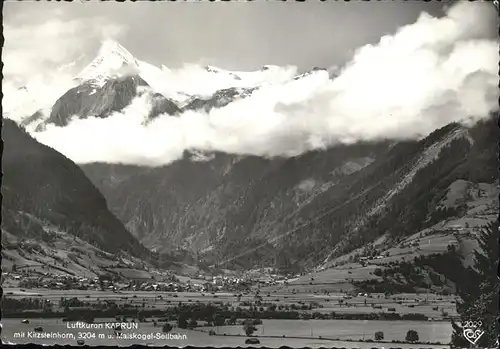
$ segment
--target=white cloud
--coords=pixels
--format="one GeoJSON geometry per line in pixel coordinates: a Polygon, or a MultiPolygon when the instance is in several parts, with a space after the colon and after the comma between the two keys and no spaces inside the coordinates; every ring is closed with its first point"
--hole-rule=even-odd
{"type": "Polygon", "coordinates": [[[38,23],[35,17],[31,19],[30,24],[4,23],[4,33],[5,41],[2,54],[2,60],[4,64],[2,87],[4,95],[2,106],[7,116],[15,120],[19,120],[27,115],[31,115],[39,109],[50,108],[57,98],[74,85],[72,79],[74,75],[86,62],[82,53],[85,49],[94,45],[101,40],[110,37],[116,38],[124,33],[124,28],[114,24],[106,22],[104,18],[88,18],[69,20],[64,19],[62,11],[54,11],[51,20],[38,23]]]}
{"type": "Polygon", "coordinates": [[[210,96],[218,90],[234,87],[251,87],[266,84],[273,84],[285,82],[297,74],[297,68],[292,66],[285,67],[271,66],[267,66],[262,70],[254,72],[248,72],[228,71],[213,67],[206,67],[195,64],[186,64],[180,69],[173,70],[163,67],[158,75],[158,69],[153,69],[146,63],[141,63],[141,70],[149,84],[161,93],[167,96],[173,96],[179,99],[183,99],[177,95],[178,90],[190,95],[194,95],[204,97],[210,96]]]}
{"type": "MultiPolygon", "coordinates": [[[[449,9],[445,18],[434,18],[424,13],[414,24],[403,27],[395,35],[383,37],[378,44],[364,46],[357,51],[349,64],[339,70],[339,77],[332,81],[323,70],[298,80],[267,85],[254,93],[251,97],[234,102],[223,108],[213,110],[209,113],[187,112],[179,117],[162,116],[147,125],[142,124],[150,108],[147,93],[138,98],[122,113],[118,113],[106,119],[75,120],[65,128],[49,127],[45,132],[34,134],[40,141],[53,147],[77,162],[103,161],[160,165],[176,160],[185,149],[217,150],[235,153],[248,153],[267,156],[297,154],[310,149],[324,147],[336,142],[349,142],[364,140],[415,138],[428,133],[451,122],[472,118],[476,120],[487,116],[489,112],[497,108],[498,58],[498,43],[484,38],[488,29],[481,4],[462,2],[449,9]]],[[[192,68],[166,73],[173,85],[203,93],[227,84],[227,76],[218,82],[208,79],[208,75],[192,68]]],[[[288,67],[279,73],[285,76],[291,72],[288,67]]]]}
{"type": "Polygon", "coordinates": [[[86,47],[94,45],[96,41],[109,37],[117,37],[123,33],[123,28],[111,23],[107,23],[103,18],[66,20],[62,18],[54,17],[50,20],[42,23],[36,23],[29,25],[12,25],[8,23],[4,23],[4,33],[5,41],[2,59],[4,63],[4,77],[8,79],[12,78],[21,81],[26,81],[37,75],[51,75],[60,65],[70,63],[79,57],[86,47]]]}

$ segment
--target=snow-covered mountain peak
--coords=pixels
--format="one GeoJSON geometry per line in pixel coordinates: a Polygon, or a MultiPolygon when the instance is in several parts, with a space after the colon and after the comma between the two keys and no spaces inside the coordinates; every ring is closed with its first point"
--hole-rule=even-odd
{"type": "Polygon", "coordinates": [[[109,39],[107,39],[102,42],[99,52],[98,56],[109,56],[113,55],[122,57],[123,61],[130,62],[135,61],[135,57],[126,49],[116,41],[109,39]]]}
{"type": "Polygon", "coordinates": [[[139,69],[139,63],[133,55],[117,42],[113,40],[108,39],[103,41],[97,56],[76,78],[77,80],[90,82],[90,83],[101,86],[109,79],[121,71],[126,70],[130,71],[139,69]]]}

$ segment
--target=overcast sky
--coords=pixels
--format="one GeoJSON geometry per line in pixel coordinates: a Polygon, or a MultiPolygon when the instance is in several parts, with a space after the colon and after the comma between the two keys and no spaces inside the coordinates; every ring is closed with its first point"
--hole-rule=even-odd
{"type": "Polygon", "coordinates": [[[89,60],[95,55],[101,39],[106,36],[114,38],[140,59],[155,64],[176,68],[185,63],[203,63],[234,70],[255,70],[266,64],[298,66],[299,70],[306,70],[315,66],[326,67],[342,64],[352,56],[355,49],[369,43],[377,43],[381,36],[394,33],[397,28],[414,22],[422,11],[438,16],[443,16],[443,3],[434,2],[374,2],[331,2],[321,3],[312,0],[305,3],[289,2],[194,3],[129,2],[125,3],[104,2],[8,2],[4,4],[4,19],[6,44],[4,55],[15,61],[34,58],[28,69],[49,69],[60,63],[67,63],[83,54],[89,60]]]}

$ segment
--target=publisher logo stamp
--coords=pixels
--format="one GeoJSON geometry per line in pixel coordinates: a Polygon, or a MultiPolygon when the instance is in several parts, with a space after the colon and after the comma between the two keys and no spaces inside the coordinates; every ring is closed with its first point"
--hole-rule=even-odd
{"type": "Polygon", "coordinates": [[[475,345],[484,333],[485,332],[481,329],[482,323],[482,321],[466,321],[463,327],[463,334],[466,340],[467,339],[471,344],[475,345]]]}

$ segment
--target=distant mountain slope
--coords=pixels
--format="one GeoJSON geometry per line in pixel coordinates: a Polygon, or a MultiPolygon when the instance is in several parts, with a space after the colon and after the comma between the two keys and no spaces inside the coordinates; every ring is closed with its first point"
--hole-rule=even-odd
{"type": "Polygon", "coordinates": [[[53,124],[57,126],[66,126],[73,118],[84,119],[88,117],[106,118],[114,112],[119,112],[131,104],[134,99],[144,93],[149,93],[152,105],[149,114],[144,116],[145,123],[162,114],[174,116],[189,110],[202,110],[207,112],[214,108],[221,108],[238,99],[248,97],[254,89],[241,89],[231,88],[218,91],[209,97],[193,97],[181,104],[156,92],[138,75],[127,76],[107,79],[101,87],[90,82],[85,82],[69,90],[54,103],[49,118],[45,120],[40,119],[38,112],[22,121],[24,125],[41,120],[37,130],[41,130],[45,124],[53,124]]]}
{"type": "MultiPolygon", "coordinates": [[[[498,128],[491,119],[468,128],[452,123],[417,141],[395,142],[384,141],[335,146],[327,150],[313,151],[291,158],[272,158],[186,151],[182,159],[160,168],[99,164],[89,164],[80,166],[106,198],[110,209],[143,244],[158,251],[184,249],[198,253],[208,262],[247,267],[261,264],[287,268],[324,266],[353,250],[363,247],[384,235],[384,244],[395,245],[403,238],[454,219],[459,219],[476,214],[485,217],[485,212],[469,211],[467,198],[460,204],[442,204],[448,193],[465,180],[468,188],[492,188],[497,175],[496,144],[498,140],[498,128]]],[[[336,75],[319,67],[303,74],[267,65],[257,72],[233,72],[209,66],[197,71],[196,79],[178,76],[167,68],[157,68],[139,60],[114,41],[106,41],[96,58],[77,76],[78,85],[61,96],[54,105],[47,120],[41,111],[22,120],[21,125],[40,123],[38,131],[48,122],[64,128],[73,118],[106,117],[129,106],[137,96],[149,95],[152,105],[149,115],[140,115],[146,123],[162,114],[175,115],[194,110],[207,112],[245,98],[267,98],[274,92],[264,86],[280,84],[278,98],[320,87],[336,75]],[[211,83],[197,85],[197,79],[206,79],[211,83]]],[[[20,214],[29,213],[78,234],[88,230],[83,237],[107,248],[124,229],[121,223],[104,212],[106,203],[93,187],[87,190],[88,181],[75,189],[69,183],[73,175],[72,163],[53,159],[55,152],[39,157],[30,153],[43,146],[25,137],[32,147],[13,147],[25,150],[11,159],[13,169],[23,173],[19,180],[11,179],[10,185],[21,190],[5,188],[11,197],[6,215],[15,228],[20,214]],[[75,228],[78,224],[104,229],[102,233],[89,228],[75,228]],[[48,169],[49,165],[55,168],[64,167],[53,174],[48,169]],[[36,205],[41,199],[46,203],[42,210],[36,205]],[[34,173],[33,181],[26,175],[34,173]]],[[[132,252],[135,239],[124,233],[126,237],[118,240],[132,252]]],[[[20,130],[11,132],[28,136],[20,130]]],[[[15,145],[18,138],[9,141],[15,145]]]]}
{"type": "Polygon", "coordinates": [[[40,239],[47,235],[46,227],[74,235],[105,251],[113,253],[125,253],[138,257],[148,257],[149,251],[137,241],[116,217],[109,212],[105,199],[79,167],[56,151],[36,141],[12,121],[4,118],[2,132],[4,142],[2,191],[3,195],[2,218],[2,229],[13,236],[40,239]]]}
{"type": "Polygon", "coordinates": [[[128,77],[108,80],[102,87],[96,86],[89,83],[85,83],[71,89],[58,99],[52,108],[50,116],[46,122],[61,126],[66,126],[69,122],[71,117],[84,118],[91,116],[105,118],[113,112],[117,112],[122,110],[131,103],[133,99],[137,96],[137,88],[140,86],[147,86],[146,82],[137,76],[130,76],[128,77]]]}
{"type": "Polygon", "coordinates": [[[218,263],[226,261],[234,265],[250,266],[259,263],[284,267],[292,265],[312,266],[361,246],[386,233],[395,242],[399,237],[410,235],[446,219],[466,213],[452,210],[438,210],[438,206],[451,184],[459,179],[477,183],[493,183],[496,177],[496,145],[499,130],[491,119],[468,129],[454,123],[434,132],[423,140],[396,143],[358,144],[309,153],[290,159],[269,159],[217,154],[211,160],[192,162],[188,152],[183,159],[168,166],[140,171],[136,169],[110,187],[105,164],[95,164],[82,166],[86,173],[101,189],[108,199],[110,207],[135,235],[148,246],[159,250],[173,244],[201,252],[210,260],[218,263]],[[100,167],[98,173],[90,169],[100,167]]]}
{"type": "Polygon", "coordinates": [[[204,97],[193,97],[185,102],[185,104],[182,109],[183,111],[192,110],[203,110],[207,112],[214,108],[221,108],[240,98],[245,98],[251,95],[256,88],[248,88],[244,89],[238,88],[229,88],[216,91],[212,96],[203,98],[204,97]]]}

